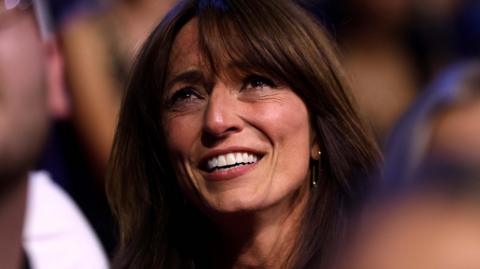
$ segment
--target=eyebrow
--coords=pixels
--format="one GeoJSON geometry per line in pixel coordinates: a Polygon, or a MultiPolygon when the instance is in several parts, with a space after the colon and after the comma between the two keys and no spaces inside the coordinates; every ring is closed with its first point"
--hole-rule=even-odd
{"type": "Polygon", "coordinates": [[[195,70],[190,70],[186,71],[174,76],[173,78],[167,81],[166,86],[165,88],[168,90],[176,84],[179,83],[197,83],[200,81],[204,82],[205,80],[203,73],[199,70],[197,69],[193,69],[195,70]]]}

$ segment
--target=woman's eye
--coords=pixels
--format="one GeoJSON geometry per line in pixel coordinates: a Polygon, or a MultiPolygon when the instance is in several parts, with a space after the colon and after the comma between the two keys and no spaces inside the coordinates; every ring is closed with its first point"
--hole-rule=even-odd
{"type": "Polygon", "coordinates": [[[243,87],[243,89],[262,89],[266,87],[274,88],[277,86],[276,85],[272,80],[265,77],[256,75],[253,75],[246,78],[243,87]]]}
{"type": "Polygon", "coordinates": [[[187,104],[191,102],[194,102],[198,100],[202,100],[203,98],[204,97],[193,88],[191,87],[186,87],[178,90],[168,99],[168,106],[171,107],[187,104]]]}

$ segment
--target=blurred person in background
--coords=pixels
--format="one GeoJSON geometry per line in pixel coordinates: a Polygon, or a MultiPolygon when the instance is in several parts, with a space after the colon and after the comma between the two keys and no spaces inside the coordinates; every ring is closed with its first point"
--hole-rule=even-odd
{"type": "Polygon", "coordinates": [[[103,187],[103,180],[112,143],[121,99],[130,68],[137,51],[155,25],[172,6],[176,0],[123,0],[103,3],[103,7],[98,10],[74,15],[65,20],[61,28],[61,34],[65,59],[68,81],[73,109],[74,124],[82,141],[86,146],[87,154],[95,171],[101,187],[103,187]]]}
{"type": "Polygon", "coordinates": [[[390,269],[411,268],[434,269],[459,269],[480,268],[480,233],[478,229],[480,222],[480,61],[469,61],[456,64],[448,68],[438,76],[399,121],[387,143],[384,169],[383,173],[384,185],[366,208],[353,228],[353,239],[344,250],[347,254],[342,256],[346,262],[341,268],[356,269],[390,269]]]}
{"type": "Polygon", "coordinates": [[[480,165],[480,61],[469,61],[453,65],[438,76],[402,117],[394,128],[387,142],[385,150],[385,164],[384,171],[387,187],[392,188],[396,185],[404,184],[425,160],[432,158],[446,158],[456,162],[480,165]]]}
{"type": "Polygon", "coordinates": [[[406,110],[425,86],[430,81],[443,69],[452,63],[467,57],[478,56],[480,36],[480,0],[431,0],[423,1],[401,0],[386,1],[358,0],[313,0],[309,2],[321,18],[327,21],[333,36],[337,39],[342,49],[345,65],[355,81],[353,90],[363,115],[370,121],[382,145],[397,120],[406,110]]]}
{"type": "Polygon", "coordinates": [[[378,140],[381,144],[396,120],[404,111],[415,97],[419,84],[419,78],[414,56],[408,45],[408,40],[406,32],[414,5],[412,0],[394,0],[390,1],[364,0],[343,0],[341,1],[328,1],[320,6],[317,12],[320,17],[325,17],[330,20],[333,36],[337,39],[342,51],[342,60],[354,82],[353,93],[362,114],[369,121],[375,132],[378,140]]]}
{"type": "Polygon", "coordinates": [[[133,56],[155,23],[160,20],[173,1],[165,0],[158,1],[144,0],[133,1],[103,0],[48,0],[54,17],[54,21],[60,36],[61,45],[66,65],[67,89],[72,107],[72,116],[66,120],[55,121],[51,135],[41,161],[40,165],[61,180],[61,184],[75,200],[92,224],[108,254],[112,254],[116,246],[116,237],[114,231],[114,224],[105,194],[104,185],[104,171],[108,158],[119,105],[133,56]]]}
{"type": "Polygon", "coordinates": [[[480,268],[480,223],[480,166],[471,166],[456,162],[431,160],[425,162],[409,182],[398,189],[386,193],[379,199],[374,200],[367,209],[359,222],[355,224],[353,238],[343,251],[342,255],[341,266],[336,265],[335,269],[403,269],[408,268],[431,269],[467,269],[480,268]]]}
{"type": "Polygon", "coordinates": [[[434,269],[459,269],[480,268],[480,206],[480,62],[476,61],[458,63],[448,68],[438,76],[401,119],[394,129],[386,148],[384,175],[384,187],[367,208],[354,228],[353,239],[345,250],[343,269],[392,269],[411,268],[434,269]]]}
{"type": "Polygon", "coordinates": [[[49,19],[43,2],[39,0],[35,1],[1,0],[0,5],[0,267],[4,269],[31,268],[107,268],[107,261],[103,251],[91,228],[77,207],[64,191],[55,184],[46,172],[32,172],[41,153],[48,132],[51,117],[63,117],[67,115],[69,107],[64,93],[63,84],[62,58],[50,30],[49,19]]]}

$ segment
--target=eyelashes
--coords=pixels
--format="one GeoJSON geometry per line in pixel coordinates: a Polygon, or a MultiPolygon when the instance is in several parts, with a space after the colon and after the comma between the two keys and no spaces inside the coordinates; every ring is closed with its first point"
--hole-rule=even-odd
{"type": "Polygon", "coordinates": [[[180,89],[176,91],[168,98],[167,103],[167,107],[170,108],[181,105],[186,105],[193,102],[199,101],[204,99],[203,95],[199,93],[199,91],[195,89],[195,88],[191,86],[187,86],[187,87],[180,88],[180,89]]]}
{"type": "Polygon", "coordinates": [[[278,86],[272,80],[264,76],[258,75],[249,75],[251,76],[247,76],[243,83],[242,90],[251,90],[255,89],[257,90],[261,90],[267,87],[271,88],[275,88],[278,86]]]}
{"type": "MultiPolygon", "coordinates": [[[[167,109],[182,109],[187,107],[198,103],[206,99],[209,94],[211,90],[206,88],[204,84],[197,85],[196,83],[189,85],[185,83],[180,83],[188,86],[179,87],[179,89],[174,91],[167,99],[165,103],[167,109]]],[[[239,84],[239,93],[242,94],[254,95],[257,93],[262,94],[268,89],[274,89],[278,87],[274,80],[262,75],[247,75],[239,84]]]]}

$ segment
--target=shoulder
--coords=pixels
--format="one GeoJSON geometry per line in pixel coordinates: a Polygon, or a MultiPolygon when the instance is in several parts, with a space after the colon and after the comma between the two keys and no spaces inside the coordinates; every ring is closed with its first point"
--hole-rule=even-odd
{"type": "Polygon", "coordinates": [[[24,231],[24,247],[34,268],[108,268],[107,259],[101,246],[92,229],[79,209],[70,197],[57,185],[52,181],[47,173],[43,172],[30,173],[26,213],[24,231]]]}

